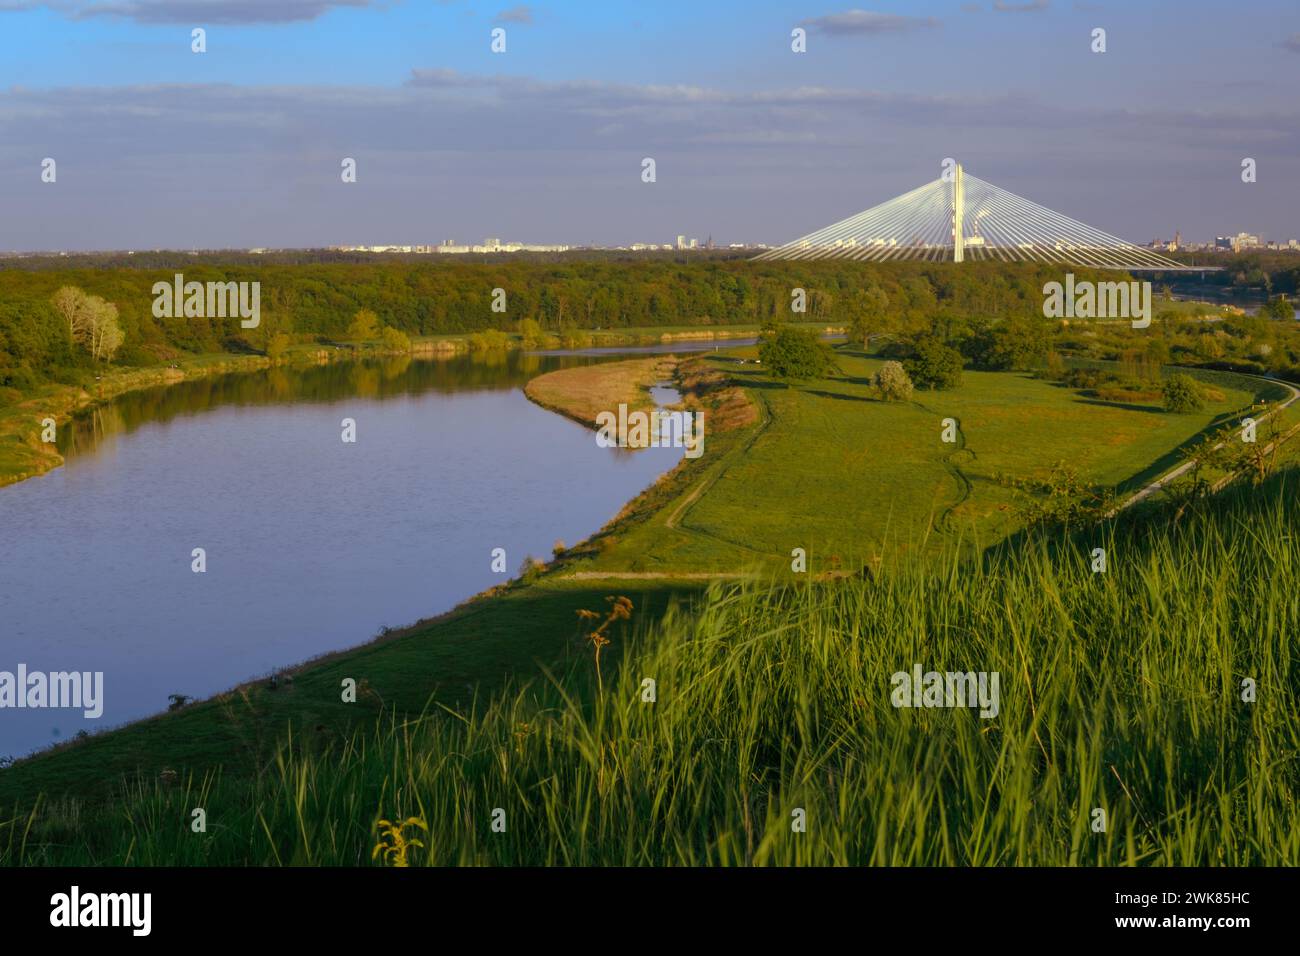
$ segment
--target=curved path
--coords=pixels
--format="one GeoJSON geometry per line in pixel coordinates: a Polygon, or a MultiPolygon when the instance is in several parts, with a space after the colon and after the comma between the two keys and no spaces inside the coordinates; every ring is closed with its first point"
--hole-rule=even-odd
{"type": "MultiPolygon", "coordinates": [[[[1197,464],[1196,458],[1190,458],[1135,493],[1129,498],[1106,514],[1107,518],[1113,517],[1120,512],[1152,496],[1185,474],[1197,464]]],[[[1286,400],[1275,406],[1255,421],[1261,422],[1267,418],[1286,409],[1300,398],[1300,389],[1280,379],[1237,373],[1245,377],[1283,387],[1289,391],[1290,395],[1286,400]]],[[[1212,450],[1223,447],[1224,442],[1219,442],[1212,450]]]]}

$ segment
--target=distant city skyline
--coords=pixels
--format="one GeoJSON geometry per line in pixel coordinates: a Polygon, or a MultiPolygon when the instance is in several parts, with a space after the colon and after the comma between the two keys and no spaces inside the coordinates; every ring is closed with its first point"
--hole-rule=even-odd
{"type": "Polygon", "coordinates": [[[1278,0],[1223,5],[1205,0],[1082,3],[902,2],[872,4],[721,0],[706,4],[467,3],[454,0],[0,0],[0,250],[64,250],[312,248],[361,244],[435,245],[448,236],[519,236],[536,245],[625,247],[712,236],[716,243],[778,244],[928,182],[948,157],[1028,198],[1140,245],[1181,235],[1188,244],[1246,233],[1283,244],[1300,234],[1300,123],[1293,92],[1300,77],[1300,7],[1278,0]],[[206,53],[191,53],[193,28],[205,29],[206,53]],[[1095,28],[1106,29],[1106,53],[1090,50],[1095,28]],[[1256,182],[1241,182],[1241,162],[1255,159],[1256,182]],[[505,30],[505,53],[490,51],[492,30],[505,30]],[[792,53],[792,29],[805,33],[807,53],[792,53]],[[356,160],[356,183],[342,182],[341,163],[356,160]],[[55,160],[55,182],[41,181],[45,159],[55,160]],[[654,182],[643,181],[646,158],[654,159],[654,182]]]}

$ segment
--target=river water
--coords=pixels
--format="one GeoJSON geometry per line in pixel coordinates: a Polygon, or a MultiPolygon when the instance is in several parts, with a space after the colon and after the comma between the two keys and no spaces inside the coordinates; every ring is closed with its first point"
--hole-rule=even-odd
{"type": "Polygon", "coordinates": [[[84,730],[92,732],[164,710],[172,693],[201,698],[318,654],[364,643],[384,625],[399,626],[439,613],[518,572],[525,555],[548,558],[557,539],[572,544],[594,532],[680,458],[681,449],[655,448],[634,452],[597,447],[595,432],[530,403],[520,389],[536,373],[600,360],[590,355],[528,355],[515,352],[477,358],[357,362],[218,377],[130,394],[60,431],[67,464],[47,474],[0,490],[0,670],[104,672],[103,716],[87,720],[79,709],[0,709],[0,757],[26,754],[84,730]],[[509,576],[491,571],[492,549],[505,548],[509,576]],[[355,420],[356,443],[342,441],[344,418],[355,420]],[[192,571],[195,548],[205,549],[206,571],[192,571]]]}

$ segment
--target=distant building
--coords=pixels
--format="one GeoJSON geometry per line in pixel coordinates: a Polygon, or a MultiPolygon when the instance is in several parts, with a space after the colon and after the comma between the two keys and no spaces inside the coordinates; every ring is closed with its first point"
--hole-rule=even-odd
{"type": "Polygon", "coordinates": [[[1261,248],[1263,244],[1257,235],[1241,232],[1234,236],[1216,236],[1214,247],[1218,250],[1230,250],[1234,252],[1239,252],[1245,249],[1261,248]]]}

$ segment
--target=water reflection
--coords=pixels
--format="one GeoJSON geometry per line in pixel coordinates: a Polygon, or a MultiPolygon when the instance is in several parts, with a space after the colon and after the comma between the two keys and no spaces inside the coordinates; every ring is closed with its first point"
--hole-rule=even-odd
{"type": "Polygon", "coordinates": [[[679,459],[680,449],[623,450],[598,448],[595,432],[531,404],[520,388],[536,372],[600,360],[581,356],[531,356],[512,353],[436,360],[406,358],[290,367],[190,381],[131,394],[81,416],[60,442],[68,463],[41,477],[0,489],[0,670],[104,672],[105,711],[98,721],[68,710],[0,710],[0,756],[24,753],[83,730],[94,731],[163,710],[171,693],[203,698],[259,674],[369,639],[381,623],[396,626],[433,615],[504,579],[491,571],[490,549],[504,547],[512,575],[527,556],[548,557],[557,538],[573,544],[593,533],[679,459]],[[357,444],[339,441],[343,417],[357,421],[357,444]],[[191,572],[191,551],[206,549],[206,572],[191,572]]]}
{"type": "Polygon", "coordinates": [[[65,457],[91,451],[113,435],[130,431],[144,423],[166,422],[221,406],[240,406],[333,401],[348,395],[380,400],[402,395],[521,387],[530,379],[545,371],[606,360],[608,356],[530,354],[517,351],[493,351],[445,358],[414,358],[408,355],[321,364],[278,366],[257,372],[211,376],[129,393],[106,405],[87,411],[58,433],[58,449],[65,457]]]}

